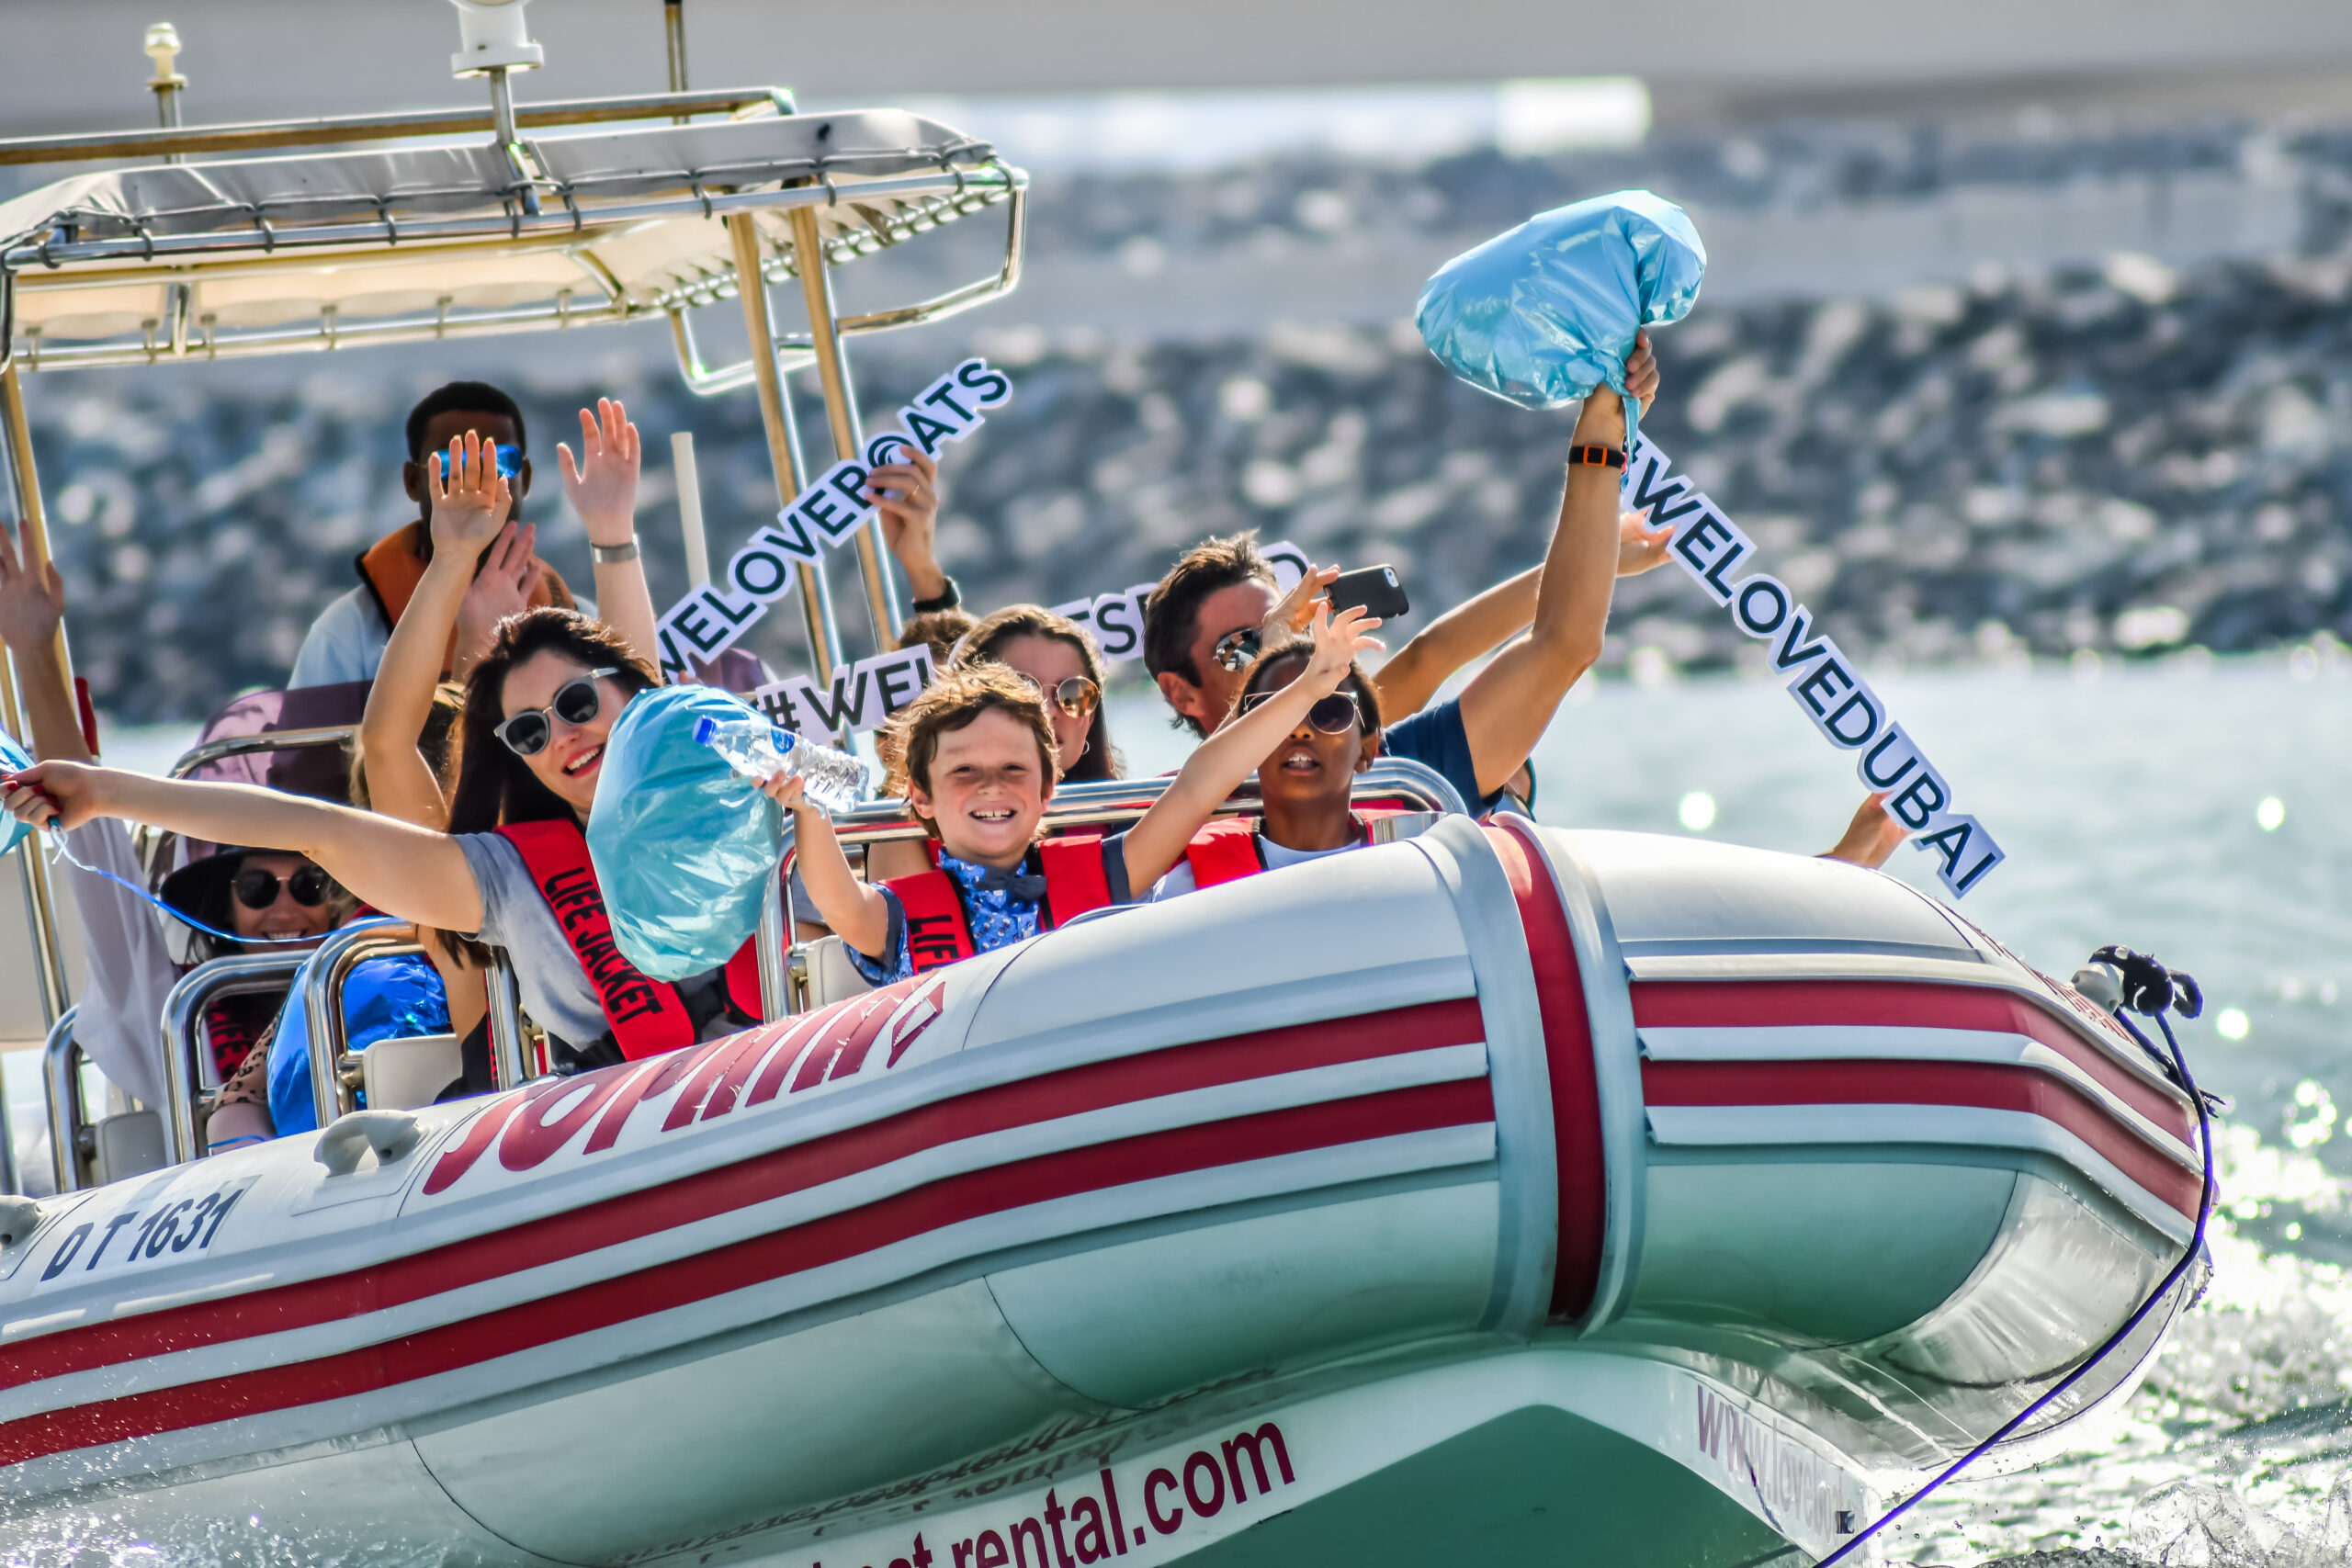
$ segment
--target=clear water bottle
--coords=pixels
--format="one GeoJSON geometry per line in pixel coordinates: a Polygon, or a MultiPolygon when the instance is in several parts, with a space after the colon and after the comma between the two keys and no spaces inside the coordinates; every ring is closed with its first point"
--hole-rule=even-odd
{"type": "Polygon", "coordinates": [[[870,796],[872,770],[858,757],[815,743],[753,716],[724,721],[705,716],[695,724],[695,739],[719,753],[738,773],[762,782],[783,769],[805,779],[807,798],[829,812],[847,811],[870,796]]]}

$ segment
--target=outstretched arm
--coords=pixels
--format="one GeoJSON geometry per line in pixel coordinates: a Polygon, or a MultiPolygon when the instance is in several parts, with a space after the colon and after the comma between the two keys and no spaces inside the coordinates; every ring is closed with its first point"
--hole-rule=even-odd
{"type": "MultiPolygon", "coordinates": [[[[1481,795],[1499,788],[1529,755],[1570,687],[1600,656],[1621,546],[1618,469],[1580,463],[1568,467],[1559,521],[1541,574],[1532,624],[1528,636],[1509,647],[1472,681],[1461,698],[1463,721],[1481,795]]],[[[1623,447],[1626,435],[1622,401],[1614,390],[1602,386],[1587,397],[1571,442],[1623,447]]],[[[1628,380],[1638,397],[1655,383],[1656,370],[1645,337],[1628,359],[1628,380]]]]}
{"type": "MultiPolygon", "coordinates": [[[[638,429],[628,421],[622,402],[600,398],[596,411],[581,410],[582,454],[576,461],[570,445],[559,446],[560,467],[568,495],[585,526],[591,545],[616,548],[634,539],[634,514],[641,454],[638,429]]],[[[657,621],[640,556],[623,562],[596,562],[593,569],[599,615],[650,667],[660,668],[657,621]]]]}
{"type": "Polygon", "coordinates": [[[779,773],[763,784],[763,792],[794,813],[796,863],[809,896],[831,931],[860,953],[880,963],[891,956],[881,951],[888,936],[888,904],[879,890],[858,879],[848,864],[828,814],[805,798],[805,780],[797,774],[779,773]]]}
{"type": "MultiPolygon", "coordinates": [[[[410,603],[392,630],[362,717],[359,739],[371,806],[379,812],[435,829],[447,823],[447,806],[437,779],[418,749],[453,631],[467,607],[498,608],[484,602],[514,586],[517,570],[504,559],[515,535],[503,525],[512,499],[491,446],[470,432],[451,442],[446,467],[427,468],[434,554],[410,603]],[[477,577],[474,565],[493,539],[502,550],[477,577]]],[[[470,663],[481,650],[459,649],[461,661],[470,663]]],[[[484,627],[469,625],[468,635],[481,636],[484,627]]]]}
{"type": "Polygon", "coordinates": [[[64,584],[52,561],[34,570],[28,560],[20,558],[6,529],[0,529],[0,637],[15,659],[32,733],[25,738],[39,759],[81,761],[93,760],[80,728],[78,708],[58,653],[61,639],[56,636],[65,610],[64,584]]]}
{"type": "Polygon", "coordinates": [[[6,808],[20,818],[38,824],[52,818],[69,829],[102,816],[148,823],[191,838],[300,853],[313,860],[360,899],[393,916],[442,930],[470,933],[481,925],[482,908],[478,886],[457,840],[396,819],[254,786],[160,779],[116,770],[63,762],[42,762],[7,780],[6,808]]]}
{"type": "Polygon", "coordinates": [[[1330,617],[1327,607],[1317,609],[1311,626],[1316,649],[1306,670],[1251,710],[1228,720],[1194,749],[1173,782],[1124,838],[1129,889],[1147,888],[1182,858],[1187,844],[1235,789],[1302,723],[1313,704],[1339,688],[1356,653],[1382,646],[1368,634],[1381,624],[1358,606],[1330,617]]]}

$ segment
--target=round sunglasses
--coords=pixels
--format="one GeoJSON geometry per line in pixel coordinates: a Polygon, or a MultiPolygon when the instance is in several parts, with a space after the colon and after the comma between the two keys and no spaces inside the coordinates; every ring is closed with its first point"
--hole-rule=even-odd
{"type": "MultiPolygon", "coordinates": [[[[1343,734],[1361,721],[1361,710],[1355,694],[1341,690],[1324,696],[1312,705],[1306,715],[1306,723],[1319,732],[1330,735],[1343,734]]],[[[1240,704],[1239,712],[1246,715],[1277,695],[1278,691],[1248,695],[1240,704]]]]}
{"type": "Polygon", "coordinates": [[[526,758],[541,753],[552,739],[554,717],[577,727],[595,719],[602,707],[602,694],[596,681],[618,673],[618,667],[602,667],[563,682],[546,707],[526,710],[507,717],[492,731],[516,756],[526,758]]]}
{"type": "Polygon", "coordinates": [[[266,909],[277,900],[282,886],[301,907],[315,908],[323,903],[335,886],[331,876],[316,864],[305,864],[282,881],[275,872],[261,867],[250,866],[238,870],[232,886],[235,898],[248,909],[258,911],[266,909]]]}
{"type": "Polygon", "coordinates": [[[1072,718],[1085,717],[1094,712],[1100,701],[1100,688],[1091,678],[1073,676],[1061,681],[1049,692],[1036,677],[1016,671],[1020,680],[1037,692],[1048,704],[1072,718]]]}

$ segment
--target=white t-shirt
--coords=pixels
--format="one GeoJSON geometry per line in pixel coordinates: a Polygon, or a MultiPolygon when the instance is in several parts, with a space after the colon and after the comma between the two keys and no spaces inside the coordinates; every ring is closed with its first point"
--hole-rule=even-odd
{"type": "MultiPolygon", "coordinates": [[[[110,1081],[151,1108],[167,1104],[160,1021],[165,999],[181,974],[167,947],[161,917],[142,898],[107,878],[61,861],[59,868],[70,885],[85,938],[87,971],[73,1032],[76,1042],[110,1081]]],[[[70,849],[76,859],[137,884],[142,879],[127,823],[101,817],[67,834],[70,849]]]]}
{"type": "Polygon", "coordinates": [[[370,591],[363,584],[334,599],[314,621],[300,649],[287,686],[291,689],[373,680],[389,641],[390,629],[370,591]]]}
{"type": "MultiPolygon", "coordinates": [[[[373,593],[363,584],[334,599],[313,622],[301,645],[287,684],[288,689],[373,681],[391,634],[373,593]]],[[[576,598],[578,611],[593,618],[598,614],[594,601],[576,598]]]]}
{"type": "MultiPolygon", "coordinates": [[[[1369,839],[1360,839],[1355,842],[1334,849],[1309,851],[1294,850],[1273,842],[1260,833],[1255,836],[1256,846],[1268,871],[1320,859],[1366,847],[1369,839]]],[[[1191,893],[1197,889],[1189,859],[1179,862],[1152,886],[1148,901],[1156,902],[1191,893]]]]}

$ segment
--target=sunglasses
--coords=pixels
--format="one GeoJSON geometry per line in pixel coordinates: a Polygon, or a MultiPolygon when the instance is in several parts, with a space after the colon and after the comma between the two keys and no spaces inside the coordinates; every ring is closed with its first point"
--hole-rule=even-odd
{"type": "Polygon", "coordinates": [[[1243,627],[1228,633],[1217,640],[1212,650],[1212,660],[1228,671],[1238,672],[1257,657],[1262,647],[1262,629],[1256,627],[1243,627]]]}
{"type": "MultiPolygon", "coordinates": [[[[497,473],[511,479],[519,477],[523,459],[522,447],[511,445],[496,445],[493,448],[497,473]]],[[[429,455],[426,460],[446,479],[448,466],[448,455],[447,450],[435,450],[429,455]]]]}
{"type": "Polygon", "coordinates": [[[1074,718],[1085,717],[1094,711],[1100,702],[1100,689],[1091,678],[1074,675],[1062,681],[1049,692],[1035,677],[1022,673],[1019,678],[1066,716],[1074,718]]]}
{"type": "Polygon", "coordinates": [[[315,908],[323,903],[335,886],[331,876],[316,864],[305,864],[282,881],[277,874],[261,867],[244,867],[236,874],[232,886],[236,899],[250,910],[265,910],[277,902],[282,886],[301,907],[315,908]]]}
{"type": "Polygon", "coordinates": [[[602,694],[596,681],[618,673],[617,667],[603,667],[567,682],[557,690],[550,704],[543,708],[526,710],[506,718],[492,732],[516,756],[527,758],[544,751],[553,736],[553,717],[575,726],[584,725],[596,717],[602,707],[602,694]]]}
{"type": "MultiPolygon", "coordinates": [[[[1362,718],[1357,698],[1351,692],[1334,693],[1317,700],[1307,712],[1306,722],[1315,729],[1324,734],[1338,735],[1345,733],[1362,718]]],[[[1280,693],[1267,692],[1244,697],[1239,708],[1240,714],[1250,713],[1280,693]]]]}

